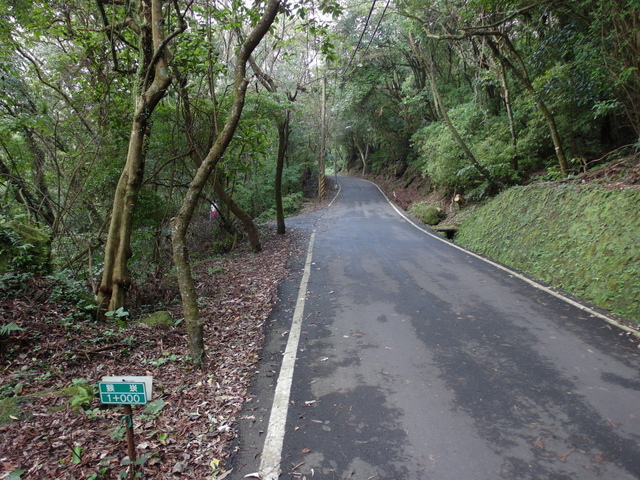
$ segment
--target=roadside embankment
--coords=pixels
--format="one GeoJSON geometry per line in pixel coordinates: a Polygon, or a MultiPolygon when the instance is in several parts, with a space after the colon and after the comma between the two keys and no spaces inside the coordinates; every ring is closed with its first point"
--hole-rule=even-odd
{"type": "Polygon", "coordinates": [[[614,189],[592,185],[536,184],[528,186],[512,188],[496,197],[466,217],[459,229],[455,239],[457,243],[606,309],[633,322],[640,322],[640,189],[614,189]]]}

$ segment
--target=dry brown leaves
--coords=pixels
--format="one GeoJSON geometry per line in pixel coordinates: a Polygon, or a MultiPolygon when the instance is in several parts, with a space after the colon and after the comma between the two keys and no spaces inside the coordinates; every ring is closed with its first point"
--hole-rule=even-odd
{"type": "MultiPolygon", "coordinates": [[[[20,420],[0,426],[0,479],[17,469],[24,470],[23,479],[103,479],[122,478],[127,472],[127,450],[123,435],[122,412],[120,406],[101,406],[96,398],[84,411],[71,409],[68,396],[58,394],[79,378],[93,385],[105,375],[152,375],[154,379],[154,399],[165,403],[134,407],[134,429],[142,479],[190,478],[203,479],[221,477],[224,471],[224,461],[231,455],[237,415],[242,406],[263,343],[263,328],[276,299],[277,287],[287,273],[285,267],[293,236],[277,237],[270,233],[263,237],[263,252],[254,255],[245,250],[219,259],[202,262],[194,268],[204,324],[208,357],[205,369],[196,369],[186,360],[186,336],[183,324],[167,329],[80,323],[65,320],[69,314],[48,300],[45,285],[38,299],[35,294],[19,299],[4,299],[0,304],[0,322],[5,323],[12,321],[26,329],[4,344],[5,353],[0,352],[0,392],[5,396],[10,392],[20,394],[20,420]]],[[[174,317],[180,318],[179,307],[175,307],[174,317]]]]}

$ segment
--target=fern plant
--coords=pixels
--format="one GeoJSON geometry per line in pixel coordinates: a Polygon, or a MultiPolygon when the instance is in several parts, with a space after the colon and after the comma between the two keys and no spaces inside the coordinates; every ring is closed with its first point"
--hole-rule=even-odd
{"type": "Polygon", "coordinates": [[[10,322],[10,323],[2,325],[0,325],[0,337],[8,337],[11,333],[19,331],[24,331],[24,328],[23,328],[19,326],[14,322],[10,322]]]}

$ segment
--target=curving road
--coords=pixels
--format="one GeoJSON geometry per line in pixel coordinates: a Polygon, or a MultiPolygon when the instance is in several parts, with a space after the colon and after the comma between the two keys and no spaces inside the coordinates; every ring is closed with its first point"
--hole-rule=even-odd
{"type": "Polygon", "coordinates": [[[281,288],[280,299],[272,318],[258,376],[242,416],[238,449],[230,478],[297,479],[506,479],[640,479],[640,351],[625,333],[588,311],[581,309],[419,228],[396,211],[373,184],[357,179],[340,178],[341,190],[333,204],[322,211],[289,220],[289,226],[306,235],[310,247],[291,263],[292,275],[281,288]]]}

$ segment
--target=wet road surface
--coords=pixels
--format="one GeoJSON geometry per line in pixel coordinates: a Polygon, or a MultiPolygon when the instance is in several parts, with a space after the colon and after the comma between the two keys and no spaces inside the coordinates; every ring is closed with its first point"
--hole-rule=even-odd
{"type": "Polygon", "coordinates": [[[242,414],[238,454],[234,460],[232,479],[259,472],[262,479],[555,479],[640,479],[640,352],[625,333],[589,313],[527,283],[521,279],[414,227],[393,208],[374,185],[358,179],[340,178],[341,192],[329,209],[290,219],[287,226],[314,238],[301,318],[300,337],[294,351],[295,361],[277,473],[264,471],[263,448],[268,433],[275,388],[290,331],[306,255],[292,259],[290,278],[282,286],[250,400],[242,414]]]}

